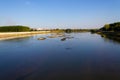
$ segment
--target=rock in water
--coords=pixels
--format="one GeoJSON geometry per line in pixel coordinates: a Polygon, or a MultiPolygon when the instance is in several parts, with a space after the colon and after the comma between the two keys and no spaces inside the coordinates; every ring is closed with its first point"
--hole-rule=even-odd
{"type": "Polygon", "coordinates": [[[56,38],[58,36],[48,36],[48,38],[56,38]]]}
{"type": "Polygon", "coordinates": [[[37,39],[39,40],[45,40],[47,38],[42,37],[40,38],[37,39]]]}
{"type": "Polygon", "coordinates": [[[62,38],[61,41],[65,41],[66,39],[67,38],[62,38]]]}

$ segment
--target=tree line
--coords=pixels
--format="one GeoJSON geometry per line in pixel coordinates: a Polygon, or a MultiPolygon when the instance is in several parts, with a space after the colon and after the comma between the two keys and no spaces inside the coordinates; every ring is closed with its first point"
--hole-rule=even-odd
{"type": "Polygon", "coordinates": [[[115,22],[117,23],[107,24],[99,30],[103,31],[111,31],[116,32],[120,31],[120,22],[115,22]]]}
{"type": "Polygon", "coordinates": [[[26,26],[1,26],[0,28],[0,32],[21,32],[30,31],[30,28],[26,26]]]}

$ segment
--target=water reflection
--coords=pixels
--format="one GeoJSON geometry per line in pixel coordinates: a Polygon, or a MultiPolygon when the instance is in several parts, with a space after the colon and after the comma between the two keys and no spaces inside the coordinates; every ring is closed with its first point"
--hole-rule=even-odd
{"type": "Polygon", "coordinates": [[[28,36],[30,37],[27,36],[26,37],[22,38],[24,37],[20,38],[21,37],[9,39],[4,40],[0,41],[4,43],[10,43],[8,42],[13,43],[11,42],[15,43],[15,42],[19,43],[24,42],[24,43],[30,41],[28,40],[32,38],[32,36],[28,36]]]}
{"type": "Polygon", "coordinates": [[[108,42],[108,41],[113,43],[120,44],[120,37],[112,36],[108,36],[104,34],[100,36],[104,39],[104,40],[108,42]]]}

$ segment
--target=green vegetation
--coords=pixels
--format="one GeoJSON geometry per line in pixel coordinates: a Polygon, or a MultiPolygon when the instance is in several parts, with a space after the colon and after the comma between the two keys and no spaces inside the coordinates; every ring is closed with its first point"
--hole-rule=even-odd
{"type": "Polygon", "coordinates": [[[120,30],[120,22],[115,22],[117,23],[107,24],[102,28],[99,30],[104,31],[108,31],[115,32],[119,32],[120,30]]]}
{"type": "Polygon", "coordinates": [[[96,33],[102,35],[100,36],[106,39],[110,39],[115,41],[120,42],[120,22],[115,22],[117,23],[107,24],[103,27],[96,31],[96,33]]]}
{"type": "Polygon", "coordinates": [[[54,32],[61,32],[70,33],[75,32],[73,33],[77,32],[75,33],[80,32],[88,32],[92,30],[90,29],[53,29],[49,31],[54,32]]]}
{"type": "Polygon", "coordinates": [[[74,32],[89,32],[91,30],[89,29],[65,29],[66,34],[67,33],[74,32]]]}
{"type": "Polygon", "coordinates": [[[0,32],[23,32],[30,31],[30,28],[25,26],[1,26],[0,28],[0,32]]]}

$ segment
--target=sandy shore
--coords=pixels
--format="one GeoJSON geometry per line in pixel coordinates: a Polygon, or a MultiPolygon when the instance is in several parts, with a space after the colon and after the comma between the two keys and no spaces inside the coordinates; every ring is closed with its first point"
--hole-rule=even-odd
{"type": "Polygon", "coordinates": [[[36,31],[32,32],[8,32],[0,33],[0,40],[11,39],[15,38],[24,37],[32,36],[38,34],[46,34],[51,32],[49,31],[36,31]]]}

